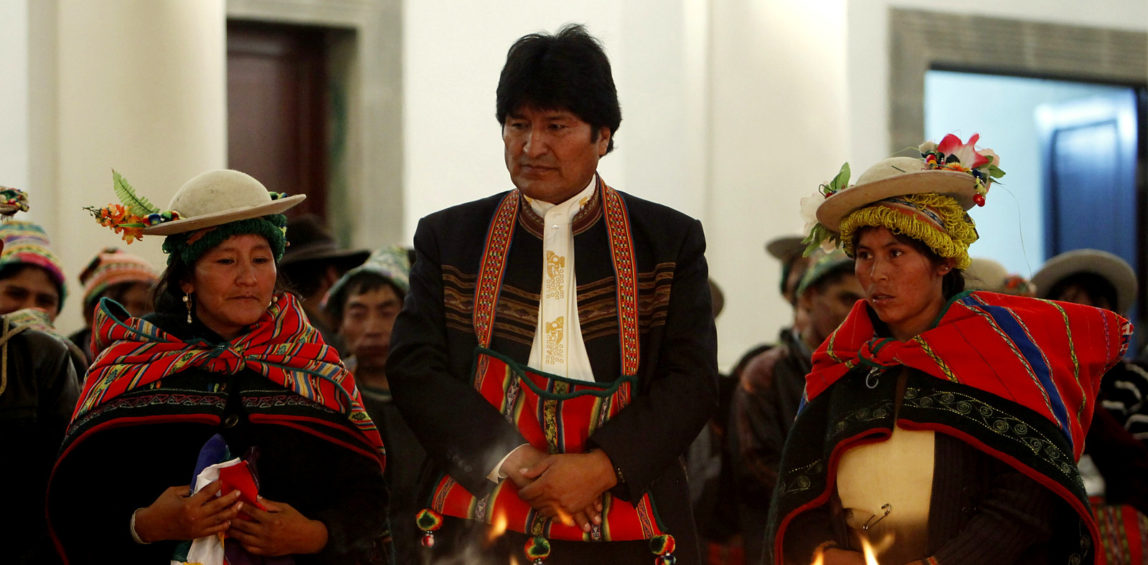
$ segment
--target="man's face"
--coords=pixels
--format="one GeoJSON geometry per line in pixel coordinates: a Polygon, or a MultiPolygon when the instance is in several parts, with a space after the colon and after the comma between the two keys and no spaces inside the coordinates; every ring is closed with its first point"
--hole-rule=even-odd
{"type": "Polygon", "coordinates": [[[854,274],[850,273],[829,284],[818,288],[810,288],[802,295],[800,302],[807,309],[809,317],[808,331],[812,332],[811,337],[818,343],[824,341],[845,319],[857,300],[864,298],[864,290],[854,274]]]}
{"type": "Polygon", "coordinates": [[[567,110],[545,110],[523,107],[507,116],[502,128],[506,165],[514,185],[529,197],[556,204],[569,199],[588,185],[596,170],[598,161],[606,152],[610,138],[609,127],[602,126],[594,140],[591,125],[567,110]]]}
{"type": "Polygon", "coordinates": [[[391,333],[396,317],[402,306],[402,300],[388,283],[380,287],[360,293],[349,293],[344,306],[339,332],[344,338],[351,353],[356,357],[358,369],[384,369],[388,355],[391,333]]]}
{"type": "Polygon", "coordinates": [[[1070,284],[1061,290],[1059,294],[1050,298],[1054,300],[1069,302],[1106,309],[1113,310],[1113,305],[1109,304],[1107,299],[1098,296],[1095,301],[1084,286],[1080,284],[1070,284]]]}
{"type": "Polygon", "coordinates": [[[58,290],[47,271],[34,265],[22,269],[16,274],[0,281],[0,314],[5,314],[27,308],[34,308],[44,311],[52,321],[59,313],[59,295],[58,290]]]}

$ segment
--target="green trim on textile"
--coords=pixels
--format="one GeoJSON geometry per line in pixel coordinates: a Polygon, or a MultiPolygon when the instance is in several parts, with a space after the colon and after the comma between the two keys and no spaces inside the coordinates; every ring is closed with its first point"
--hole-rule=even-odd
{"type": "Polygon", "coordinates": [[[282,258],[286,247],[286,216],[282,214],[275,214],[254,218],[240,220],[189,232],[169,235],[163,241],[163,251],[168,254],[168,266],[173,265],[177,259],[187,265],[194,265],[195,261],[206,252],[220,244],[231,236],[251,234],[263,236],[268,242],[277,262],[282,258]]]}

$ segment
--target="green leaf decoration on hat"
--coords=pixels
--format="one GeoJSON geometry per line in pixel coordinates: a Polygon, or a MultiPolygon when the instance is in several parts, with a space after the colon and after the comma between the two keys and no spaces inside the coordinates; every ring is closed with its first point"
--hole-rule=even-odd
{"type": "Polygon", "coordinates": [[[178,219],[178,213],[171,211],[162,211],[144,197],[139,196],[123,176],[113,169],[113,190],[122,204],[110,204],[101,208],[90,206],[84,207],[101,226],[112,228],[117,234],[121,234],[125,242],[129,244],[136,240],[142,239],[142,230],[147,226],[178,219]]]}
{"type": "Polygon", "coordinates": [[[845,161],[840,168],[838,173],[830,182],[819,186],[819,193],[825,198],[819,199],[814,195],[802,199],[802,213],[805,218],[808,234],[802,241],[806,246],[803,255],[808,256],[818,248],[829,249],[836,247],[838,236],[816,220],[816,210],[820,203],[848,187],[851,175],[851,169],[849,163],[845,161]]]}
{"type": "Polygon", "coordinates": [[[153,204],[144,197],[137,195],[132,187],[122,175],[113,169],[114,191],[121,202],[128,210],[133,215],[143,217],[160,211],[158,207],[153,204]]]}
{"type": "Polygon", "coordinates": [[[849,163],[845,161],[836,176],[827,184],[820,185],[820,192],[827,198],[833,195],[847,187],[851,176],[851,171],[849,163]]]}

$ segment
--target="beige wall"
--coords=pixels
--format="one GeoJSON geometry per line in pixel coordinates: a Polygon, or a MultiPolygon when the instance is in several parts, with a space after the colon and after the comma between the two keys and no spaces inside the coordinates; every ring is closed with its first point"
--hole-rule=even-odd
{"type": "MultiPolygon", "coordinates": [[[[226,121],[224,0],[167,1],[137,0],[60,1],[55,6],[57,69],[54,113],[56,140],[54,149],[39,148],[39,166],[44,168],[42,179],[54,171],[52,183],[56,199],[49,212],[35,217],[49,230],[68,277],[70,295],[56,328],[68,332],[82,326],[77,275],[99,248],[109,245],[126,246],[114,233],[95,224],[81,207],[117,202],[112,191],[112,168],[120,171],[143,196],[164,207],[178,187],[198,172],[226,165],[226,121]]],[[[161,268],[165,262],[158,239],[134,243],[129,248],[161,268]]],[[[30,186],[32,207],[36,206],[44,186],[30,186]]]]}

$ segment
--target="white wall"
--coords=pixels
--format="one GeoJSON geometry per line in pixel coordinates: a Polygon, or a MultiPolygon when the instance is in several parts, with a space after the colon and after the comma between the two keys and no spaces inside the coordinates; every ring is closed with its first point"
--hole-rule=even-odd
{"type": "Polygon", "coordinates": [[[798,215],[799,199],[814,192],[819,184],[830,180],[847,156],[847,119],[844,57],[845,0],[806,1],[800,0],[769,1],[745,0],[713,2],[711,71],[711,183],[714,202],[707,228],[711,274],[725,290],[726,306],[718,320],[719,364],[726,370],[752,345],[776,341],[778,330],[792,322],[792,311],[779,294],[780,265],[763,251],[763,243],[777,236],[800,233],[803,223],[798,215]]]}
{"type": "Polygon", "coordinates": [[[0,90],[0,144],[0,185],[26,189],[29,177],[29,125],[28,120],[29,88],[26,80],[10,80],[16,78],[28,76],[29,51],[29,19],[26,0],[1,0],[0,5],[0,37],[6,38],[5,47],[0,53],[0,76],[9,77],[8,87],[0,90]]]}
{"type": "MultiPolygon", "coordinates": [[[[56,327],[66,333],[82,327],[78,273],[100,248],[111,245],[127,248],[121,239],[106,228],[100,228],[82,207],[118,202],[112,190],[112,167],[122,173],[136,189],[158,206],[165,207],[178,187],[198,172],[226,166],[225,18],[223,0],[168,1],[136,0],[102,0],[98,2],[58,1],[57,25],[58,41],[58,90],[52,117],[59,132],[52,157],[43,162],[55,170],[56,205],[44,222],[64,266],[70,293],[56,327]]],[[[162,269],[165,261],[160,240],[151,238],[132,244],[130,249],[162,269]]]]}

